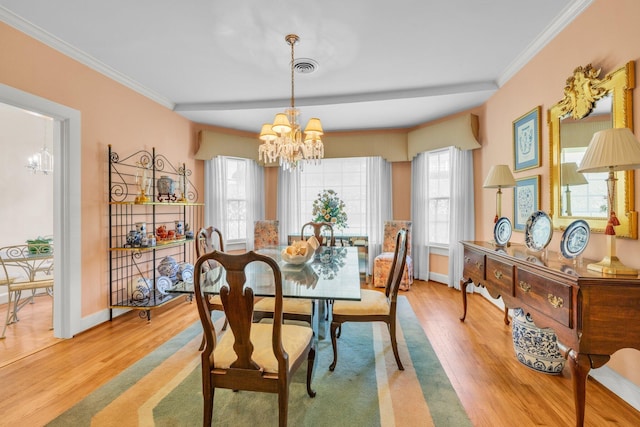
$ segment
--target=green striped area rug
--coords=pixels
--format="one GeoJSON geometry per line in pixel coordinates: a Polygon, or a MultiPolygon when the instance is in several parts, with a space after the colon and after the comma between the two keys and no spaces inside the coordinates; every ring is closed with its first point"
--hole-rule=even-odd
{"type": "MultiPolygon", "coordinates": [[[[317,393],[315,398],[307,397],[305,384],[306,367],[299,368],[290,387],[289,426],[424,426],[463,427],[472,425],[406,298],[398,297],[399,347],[405,371],[397,371],[386,327],[383,323],[346,323],[338,342],[339,360],[334,373],[327,370],[332,358],[330,338],[319,341],[317,355],[318,361],[312,385],[317,393]]],[[[199,321],[157,349],[51,422],[50,426],[200,426],[202,422],[202,400],[198,348],[202,337],[199,321]]],[[[213,426],[274,426],[278,424],[277,395],[271,394],[217,389],[215,393],[213,426]]],[[[223,324],[218,318],[218,331],[223,324]]]]}

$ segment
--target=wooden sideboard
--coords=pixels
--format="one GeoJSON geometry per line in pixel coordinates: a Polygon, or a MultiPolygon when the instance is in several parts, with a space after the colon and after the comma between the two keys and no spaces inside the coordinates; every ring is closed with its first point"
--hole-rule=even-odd
{"type": "MultiPolygon", "coordinates": [[[[561,353],[566,357],[572,377],[577,427],[584,425],[586,382],[590,369],[600,367],[608,361],[613,353],[622,348],[634,348],[640,350],[640,284],[639,277],[603,275],[586,269],[586,265],[592,260],[585,260],[578,266],[555,252],[532,253],[523,245],[512,245],[508,247],[499,247],[487,242],[466,242],[461,242],[464,248],[464,269],[461,284],[463,304],[463,314],[460,320],[464,322],[467,311],[467,301],[466,286],[471,283],[484,286],[493,298],[502,297],[507,308],[520,307],[531,315],[536,325],[542,328],[549,327],[555,331],[561,353]]],[[[505,323],[509,323],[505,308],[505,323]]]]}

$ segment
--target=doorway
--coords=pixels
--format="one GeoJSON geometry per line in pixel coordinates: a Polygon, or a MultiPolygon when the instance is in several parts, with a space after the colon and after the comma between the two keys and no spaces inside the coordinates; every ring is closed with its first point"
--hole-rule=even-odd
{"type": "MultiPolygon", "coordinates": [[[[52,181],[53,215],[52,225],[55,242],[54,273],[56,281],[53,290],[53,335],[58,338],[70,338],[76,333],[93,325],[83,325],[81,314],[81,218],[80,199],[81,165],[80,112],[70,108],[8,86],[0,84],[0,103],[35,113],[50,119],[52,152],[54,159],[54,170],[51,176],[52,181]]],[[[13,177],[2,171],[3,185],[11,185],[13,177]]],[[[14,159],[18,169],[24,165],[25,159],[14,159]]],[[[0,141],[4,150],[6,144],[11,144],[11,141],[0,141]]],[[[2,205],[11,205],[10,200],[2,205]]],[[[18,173],[29,172],[24,169],[18,173]]]]}

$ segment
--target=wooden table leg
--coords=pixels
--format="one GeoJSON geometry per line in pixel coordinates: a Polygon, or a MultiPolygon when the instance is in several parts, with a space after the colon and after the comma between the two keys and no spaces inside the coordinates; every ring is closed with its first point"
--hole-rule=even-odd
{"type": "Polygon", "coordinates": [[[576,427],[582,427],[584,423],[585,409],[586,381],[590,368],[590,360],[587,355],[577,354],[572,350],[569,354],[567,360],[568,361],[572,377],[574,396],[576,419],[576,427]]]}
{"type": "Polygon", "coordinates": [[[472,283],[471,279],[464,280],[464,278],[460,280],[460,285],[462,297],[463,305],[463,314],[461,318],[460,317],[460,321],[464,321],[466,317],[467,309],[467,292],[466,292],[468,284],[472,283]]]}

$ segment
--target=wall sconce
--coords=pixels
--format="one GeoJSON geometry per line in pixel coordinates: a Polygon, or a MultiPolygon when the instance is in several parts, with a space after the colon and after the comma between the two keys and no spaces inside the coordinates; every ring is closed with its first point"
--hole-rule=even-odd
{"type": "Polygon", "coordinates": [[[620,224],[616,216],[616,178],[614,172],[640,168],[640,144],[630,129],[626,128],[613,128],[600,131],[594,134],[580,165],[577,172],[608,172],[607,186],[608,194],[608,211],[609,219],[605,231],[607,239],[608,254],[600,262],[588,264],[587,268],[604,274],[637,275],[638,271],[623,264],[616,255],[616,237],[614,227],[620,224]]]}
{"type": "Polygon", "coordinates": [[[494,220],[494,224],[501,216],[501,204],[502,188],[506,188],[515,187],[515,180],[508,166],[506,165],[493,165],[490,170],[488,175],[485,180],[483,186],[485,188],[497,188],[496,199],[496,215],[494,220]]]}

